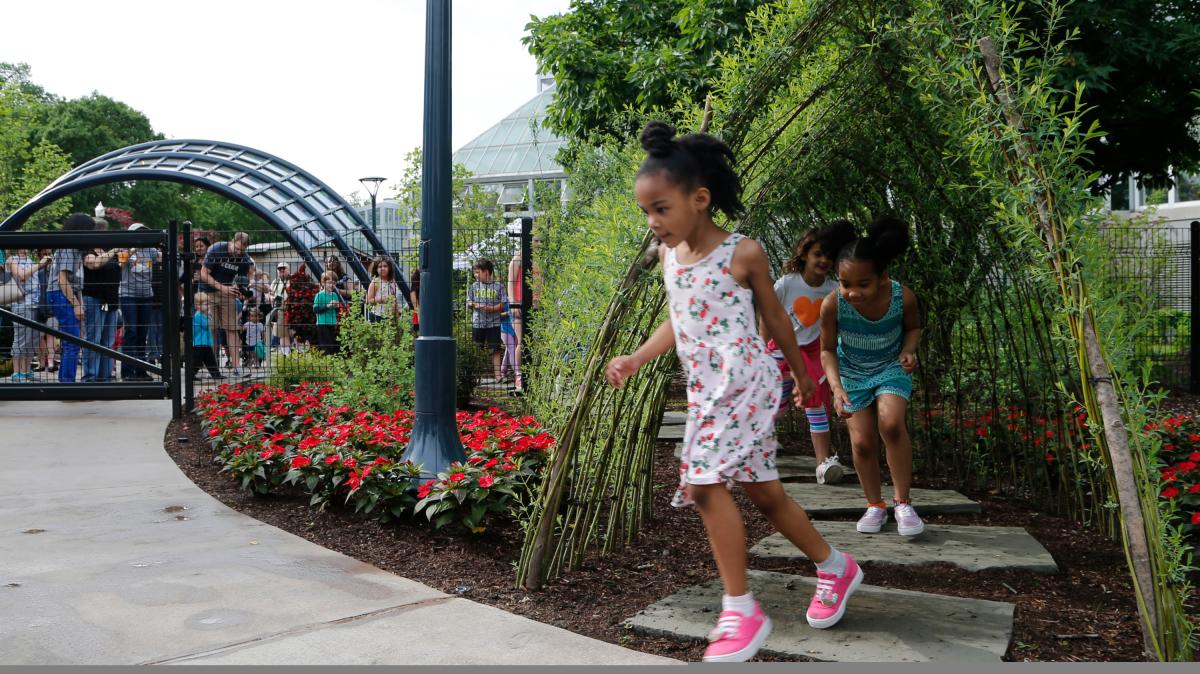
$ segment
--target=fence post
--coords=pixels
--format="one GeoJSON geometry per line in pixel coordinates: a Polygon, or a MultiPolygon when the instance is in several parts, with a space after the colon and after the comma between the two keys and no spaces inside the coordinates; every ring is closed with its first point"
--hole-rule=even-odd
{"type": "MultiPolygon", "coordinates": [[[[532,267],[532,233],[533,217],[522,217],[521,222],[521,235],[520,239],[521,253],[521,285],[522,297],[521,301],[520,344],[524,345],[528,329],[532,304],[532,292],[530,286],[532,267]]],[[[522,366],[518,363],[518,368],[522,366]]]]}
{"type": "Polygon", "coordinates": [[[165,306],[161,308],[165,318],[162,322],[163,370],[163,379],[169,382],[169,390],[172,402],[172,418],[177,420],[183,417],[183,410],[180,381],[179,318],[179,310],[178,293],[174,287],[179,277],[178,255],[179,251],[179,226],[177,220],[171,219],[168,225],[168,234],[165,255],[165,266],[162,291],[165,306]]]}
{"type": "Polygon", "coordinates": [[[1190,310],[1189,363],[1189,391],[1193,393],[1200,393],[1200,310],[1200,253],[1198,246],[1200,242],[1200,220],[1190,222],[1190,236],[1189,245],[1190,263],[1189,267],[1190,283],[1190,296],[1189,300],[1190,310]]]}
{"type": "Polygon", "coordinates": [[[182,255],[183,265],[182,285],[183,291],[183,341],[180,358],[182,369],[185,402],[184,407],[187,412],[194,412],[194,385],[192,361],[193,320],[194,302],[192,277],[195,267],[195,255],[193,251],[192,226],[191,220],[184,220],[183,225],[183,251],[182,255]]]}

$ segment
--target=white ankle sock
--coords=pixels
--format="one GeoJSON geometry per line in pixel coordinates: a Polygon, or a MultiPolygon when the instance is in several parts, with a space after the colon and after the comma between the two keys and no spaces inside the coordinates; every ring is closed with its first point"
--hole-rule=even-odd
{"type": "Polygon", "coordinates": [[[747,616],[751,615],[754,611],[755,604],[753,594],[748,591],[745,595],[739,596],[731,596],[725,593],[722,598],[722,611],[731,610],[747,616]]]}
{"type": "Polygon", "coordinates": [[[816,564],[818,570],[827,573],[832,573],[840,577],[844,574],[846,566],[846,561],[844,555],[834,547],[830,546],[830,556],[824,561],[816,564]]]}

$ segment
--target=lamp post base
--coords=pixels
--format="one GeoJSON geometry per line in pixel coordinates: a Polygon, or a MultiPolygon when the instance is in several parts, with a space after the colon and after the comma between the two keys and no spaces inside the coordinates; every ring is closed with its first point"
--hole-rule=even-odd
{"type": "Polygon", "coordinates": [[[435,478],[439,472],[446,472],[453,462],[465,462],[466,456],[458,430],[455,415],[455,357],[456,345],[452,337],[421,336],[416,340],[415,359],[417,369],[416,384],[416,407],[410,444],[403,457],[421,467],[421,480],[435,478]]]}

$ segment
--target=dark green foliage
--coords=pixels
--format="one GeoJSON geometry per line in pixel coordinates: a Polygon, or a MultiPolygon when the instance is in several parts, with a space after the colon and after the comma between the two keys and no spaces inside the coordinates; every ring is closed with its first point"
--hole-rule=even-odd
{"type": "Polygon", "coordinates": [[[542,18],[534,17],[527,27],[531,34],[524,40],[544,71],[554,74],[557,82],[557,98],[548,111],[548,126],[567,137],[607,136],[622,139],[635,134],[637,120],[623,114],[628,111],[671,110],[679,103],[686,104],[702,100],[710,87],[710,78],[715,75],[720,51],[729,49],[746,28],[746,15],[765,0],[573,0],[569,12],[542,18]]]}
{"type": "MultiPolygon", "coordinates": [[[[1096,119],[1105,135],[1089,142],[1090,165],[1110,179],[1139,174],[1154,182],[1165,180],[1172,165],[1177,171],[1194,171],[1200,167],[1200,136],[1196,126],[1200,111],[1200,7],[1195,0],[1080,0],[1064,6],[1063,22],[1056,38],[1077,30],[1077,37],[1068,45],[1068,58],[1057,78],[1059,85],[1069,90],[1076,79],[1084,83],[1085,127],[1096,119]]],[[[1036,4],[1028,4],[1023,13],[1032,20],[1039,20],[1036,4]]]]}

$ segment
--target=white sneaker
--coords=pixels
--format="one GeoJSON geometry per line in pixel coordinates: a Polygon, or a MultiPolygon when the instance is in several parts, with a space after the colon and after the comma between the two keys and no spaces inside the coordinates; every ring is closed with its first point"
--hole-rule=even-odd
{"type": "Polygon", "coordinates": [[[840,482],[844,476],[844,469],[836,455],[832,455],[816,467],[815,473],[817,484],[835,484],[840,482]]]}
{"type": "Polygon", "coordinates": [[[888,520],[888,513],[886,508],[882,508],[875,506],[869,506],[864,514],[857,523],[856,528],[859,533],[878,533],[888,520]]]}
{"type": "Polygon", "coordinates": [[[907,503],[899,503],[894,506],[894,512],[899,534],[902,536],[915,536],[921,534],[924,530],[924,524],[911,504],[907,503]]]}

